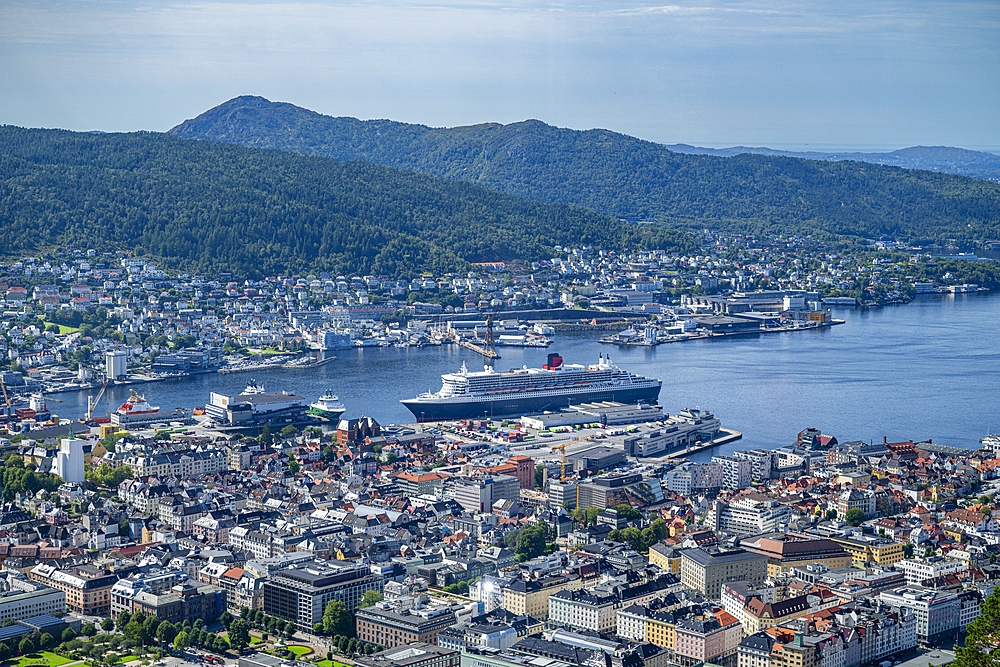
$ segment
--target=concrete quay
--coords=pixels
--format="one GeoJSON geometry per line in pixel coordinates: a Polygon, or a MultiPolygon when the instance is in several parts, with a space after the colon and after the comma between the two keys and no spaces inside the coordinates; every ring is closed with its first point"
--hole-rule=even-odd
{"type": "Polygon", "coordinates": [[[667,454],[665,458],[669,459],[682,458],[695,453],[742,439],[742,432],[725,428],[718,429],[727,434],[699,445],[667,454]]]}

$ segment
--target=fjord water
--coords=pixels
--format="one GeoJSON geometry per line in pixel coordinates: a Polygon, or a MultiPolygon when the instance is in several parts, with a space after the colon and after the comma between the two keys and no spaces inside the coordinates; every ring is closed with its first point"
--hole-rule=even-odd
{"type": "MultiPolygon", "coordinates": [[[[561,353],[568,363],[593,363],[602,352],[624,369],[663,380],[660,402],[668,413],[695,406],[715,412],[725,427],[742,431],[744,439],[695,458],[747,448],[773,448],[793,442],[799,431],[813,426],[842,440],[932,440],[937,443],[974,448],[988,431],[1000,432],[1000,295],[925,295],[909,304],[872,310],[834,309],[834,316],[848,323],[823,330],[667,344],[654,348],[620,348],[600,344],[589,334],[558,334],[551,348],[503,348],[496,369],[542,365],[549,350],[561,353]]],[[[349,417],[370,416],[384,424],[413,421],[398,399],[440,388],[440,374],[458,370],[464,360],[472,371],[481,368],[481,357],[457,345],[428,348],[359,348],[337,352],[338,360],[316,369],[204,375],[137,386],[152,404],[166,409],[206,404],[211,391],[239,393],[253,377],[269,391],[289,390],[312,402],[328,388],[340,396],[349,417]]],[[[57,395],[63,402],[49,404],[54,414],[75,419],[86,411],[86,393],[57,395]]],[[[111,387],[104,407],[113,410],[128,397],[128,387],[111,387]]]]}

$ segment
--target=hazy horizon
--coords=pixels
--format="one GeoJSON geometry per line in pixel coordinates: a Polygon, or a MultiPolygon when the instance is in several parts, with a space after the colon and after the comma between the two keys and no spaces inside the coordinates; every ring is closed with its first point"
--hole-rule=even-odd
{"type": "Polygon", "coordinates": [[[355,3],[324,0],[277,3],[264,0],[153,0],[139,5],[120,0],[10,1],[0,6],[0,124],[88,131],[166,130],[238,95],[253,94],[335,116],[389,119],[438,127],[538,119],[555,126],[579,129],[603,128],[660,143],[722,148],[738,145],[790,150],[885,151],[921,145],[1000,151],[1000,4],[992,0],[884,2],[727,1],[710,3],[605,2],[600,4],[481,0],[432,5],[401,1],[355,3]]]}

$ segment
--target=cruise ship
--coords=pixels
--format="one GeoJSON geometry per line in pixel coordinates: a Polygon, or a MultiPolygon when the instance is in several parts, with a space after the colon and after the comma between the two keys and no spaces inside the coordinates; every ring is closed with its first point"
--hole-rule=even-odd
{"type": "Polygon", "coordinates": [[[472,418],[514,416],[564,408],[572,404],[607,401],[626,403],[655,403],[663,382],[627,372],[612,364],[610,358],[602,355],[597,363],[589,366],[565,364],[561,356],[553,353],[548,355],[548,363],[541,368],[522,368],[499,373],[487,365],[482,372],[470,372],[463,363],[461,371],[442,375],[442,387],[438,392],[425,394],[401,401],[419,422],[472,418]]]}

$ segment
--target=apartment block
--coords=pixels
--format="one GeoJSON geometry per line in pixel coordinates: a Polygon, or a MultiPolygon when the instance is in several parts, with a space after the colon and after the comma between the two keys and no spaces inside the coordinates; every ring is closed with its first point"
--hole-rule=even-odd
{"type": "Polygon", "coordinates": [[[549,625],[558,627],[602,633],[615,633],[617,622],[616,615],[621,603],[616,595],[599,595],[587,590],[564,590],[550,596],[548,600],[549,606],[549,625]]]}
{"type": "Polygon", "coordinates": [[[40,564],[30,571],[30,579],[64,592],[66,597],[66,608],[74,612],[94,616],[108,616],[111,610],[110,590],[119,577],[90,566],[81,566],[69,571],[62,571],[52,565],[40,564]]]}
{"type": "Polygon", "coordinates": [[[960,560],[936,556],[931,558],[921,559],[902,560],[895,564],[896,569],[901,570],[906,576],[907,586],[921,586],[926,581],[967,570],[968,566],[966,562],[960,560]]]}
{"type": "Polygon", "coordinates": [[[569,577],[556,575],[533,580],[515,579],[502,589],[500,605],[511,614],[529,616],[541,620],[547,620],[549,613],[549,596],[564,590],[576,591],[583,588],[583,580],[578,576],[569,577]]]}
{"type": "Polygon", "coordinates": [[[957,635],[961,616],[961,601],[957,594],[914,586],[894,591],[880,593],[879,600],[888,605],[911,611],[916,619],[916,636],[918,643],[925,644],[934,643],[957,635]]]}
{"type": "Polygon", "coordinates": [[[711,462],[722,466],[722,488],[728,490],[741,490],[750,487],[753,466],[751,462],[747,460],[729,456],[717,455],[712,457],[711,462]]]}
{"type": "Polygon", "coordinates": [[[415,605],[403,606],[394,601],[384,601],[371,606],[358,609],[355,613],[357,638],[366,642],[391,648],[415,642],[423,642],[436,645],[439,632],[456,623],[456,616],[453,609],[447,606],[429,606],[418,601],[415,605]]]}
{"type": "Polygon", "coordinates": [[[66,609],[66,596],[65,592],[56,588],[31,581],[19,573],[8,575],[2,582],[2,589],[0,589],[0,622],[10,619],[16,621],[44,614],[63,614],[66,609]]]}
{"type": "Polygon", "coordinates": [[[354,611],[365,592],[370,591],[381,593],[384,582],[383,578],[372,573],[367,566],[330,561],[324,564],[308,563],[273,573],[263,585],[262,596],[262,608],[265,613],[296,622],[300,629],[310,632],[315,623],[322,621],[322,616],[327,604],[335,599],[344,603],[350,611],[354,611]]]}
{"type": "Polygon", "coordinates": [[[681,580],[685,587],[696,589],[712,600],[719,600],[721,596],[721,588],[724,583],[732,581],[744,581],[752,585],[762,584],[767,576],[767,556],[740,549],[724,553],[712,554],[700,549],[686,549],[681,552],[681,580]]]}
{"type": "Polygon", "coordinates": [[[784,524],[792,518],[791,508],[770,499],[758,499],[746,497],[731,503],[720,500],[715,501],[706,518],[706,525],[717,531],[739,536],[748,536],[777,531],[784,524]]]}

